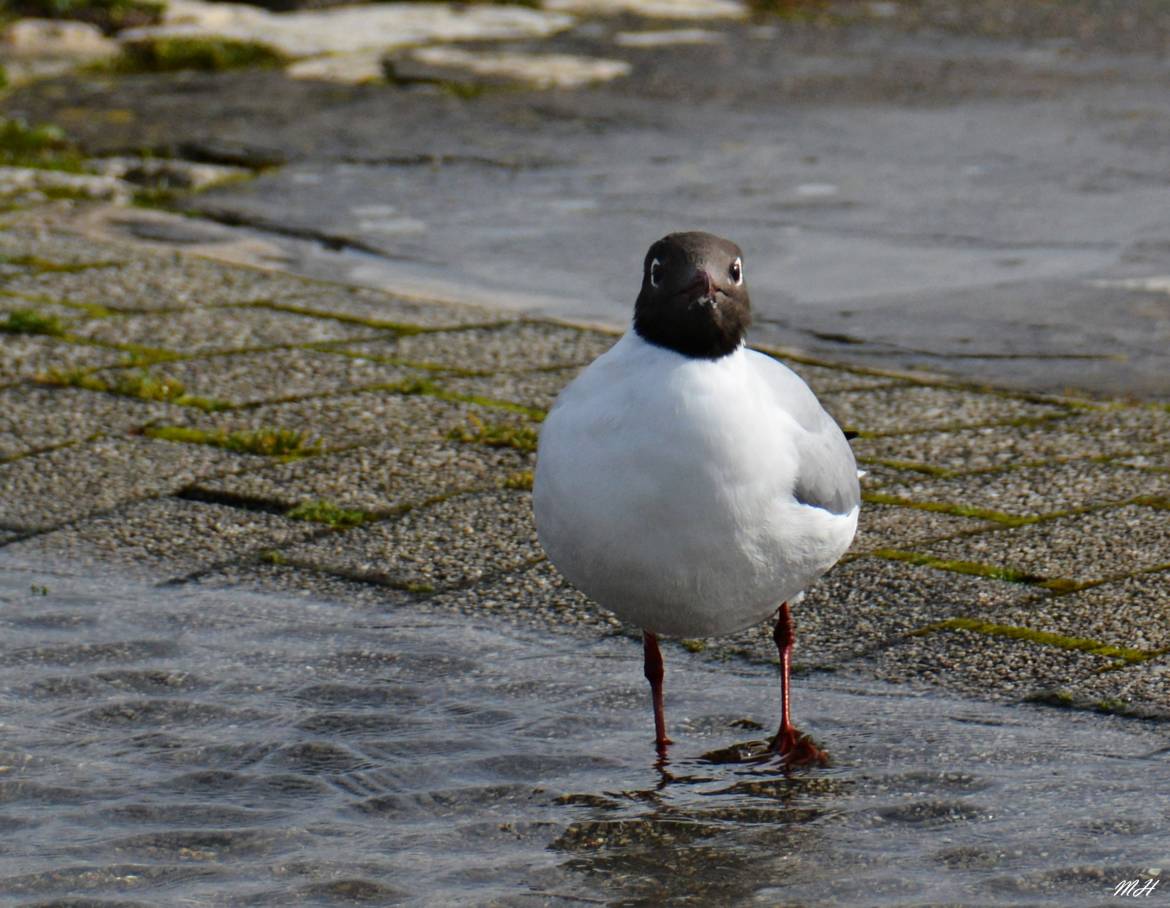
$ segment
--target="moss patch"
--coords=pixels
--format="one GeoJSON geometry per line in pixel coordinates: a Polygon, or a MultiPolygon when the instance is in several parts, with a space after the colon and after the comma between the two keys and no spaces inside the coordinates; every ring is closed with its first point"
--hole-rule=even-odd
{"type": "Polygon", "coordinates": [[[468,416],[468,425],[455,427],[448,434],[448,438],[461,442],[480,444],[492,447],[510,447],[526,453],[535,452],[537,448],[538,434],[531,426],[487,423],[474,414],[468,416]]]}
{"type": "Polygon", "coordinates": [[[932,624],[911,632],[911,636],[922,636],[939,631],[960,630],[991,636],[1022,640],[1066,650],[1080,651],[1116,660],[1126,665],[1143,662],[1162,654],[1166,650],[1145,650],[1115,646],[1091,639],[1074,637],[1018,626],[997,624],[969,618],[953,618],[932,624]]]}
{"type": "Polygon", "coordinates": [[[941,559],[926,555],[894,549],[878,549],[869,554],[875,557],[964,574],[1017,583],[1041,584],[1049,582],[1046,578],[1016,570],[1008,567],[956,560],[941,559]]]}
{"type": "Polygon", "coordinates": [[[139,399],[173,403],[177,405],[194,407],[206,411],[217,411],[229,408],[227,403],[187,393],[183,384],[178,380],[164,374],[156,374],[143,370],[132,372],[120,372],[110,378],[105,378],[83,369],[68,370],[52,370],[36,377],[41,383],[58,386],[75,387],[139,399]]]}
{"type": "Polygon", "coordinates": [[[116,59],[98,66],[120,74],[153,73],[192,70],[215,72],[252,67],[279,67],[288,63],[286,57],[270,47],[259,42],[241,41],[219,38],[160,37],[125,45],[116,59]]]}
{"type": "Polygon", "coordinates": [[[19,17],[62,19],[71,19],[88,22],[98,27],[108,35],[122,29],[152,25],[160,21],[165,7],[164,3],[157,0],[9,0],[8,7],[19,17]]]}
{"type": "Polygon", "coordinates": [[[412,324],[315,309],[310,307],[282,304],[267,300],[257,300],[247,304],[251,307],[260,308],[317,318],[321,318],[346,324],[353,324],[378,330],[390,330],[401,335],[410,335],[429,332],[435,330],[412,324]]]}
{"type": "Polygon", "coordinates": [[[524,470],[509,474],[502,482],[503,488],[524,491],[529,491],[533,490],[534,478],[533,470],[524,470]]]}
{"type": "MultiPolygon", "coordinates": [[[[986,520],[1012,527],[1028,525],[1038,522],[1043,518],[1035,516],[1017,516],[998,511],[945,502],[924,502],[876,492],[863,492],[862,497],[863,501],[874,504],[890,505],[963,517],[986,520]]],[[[1062,516],[1066,512],[1058,512],[1045,517],[1062,516]]]]}
{"type": "Polygon", "coordinates": [[[0,323],[0,331],[12,334],[46,335],[58,337],[64,335],[65,331],[64,325],[59,318],[53,315],[46,315],[31,309],[17,309],[8,313],[4,321],[0,323]]]}
{"type": "Polygon", "coordinates": [[[372,516],[361,510],[345,509],[325,500],[305,501],[289,510],[285,516],[292,519],[308,521],[324,524],[334,528],[345,529],[355,527],[371,519],[372,516]]]}
{"type": "Polygon", "coordinates": [[[87,170],[83,157],[61,128],[50,124],[32,126],[20,118],[0,118],[0,165],[7,166],[62,170],[73,172],[83,172],[87,170]]]}
{"type": "Polygon", "coordinates": [[[31,255],[10,256],[0,255],[0,264],[9,265],[45,273],[75,273],[97,268],[109,268],[121,266],[122,262],[111,260],[88,262],[58,262],[31,255]]]}
{"type": "Polygon", "coordinates": [[[160,440],[183,443],[204,444],[219,447],[236,453],[287,459],[296,459],[321,453],[323,447],[319,441],[299,430],[281,429],[268,429],[228,431],[222,430],[215,431],[181,426],[152,426],[143,430],[145,435],[160,440]]]}

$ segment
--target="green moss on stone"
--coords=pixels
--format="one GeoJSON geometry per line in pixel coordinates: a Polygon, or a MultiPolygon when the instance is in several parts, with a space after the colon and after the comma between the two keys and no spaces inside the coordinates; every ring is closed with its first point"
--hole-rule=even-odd
{"type": "Polygon", "coordinates": [[[319,441],[298,430],[282,429],[266,429],[229,431],[223,430],[210,430],[179,426],[153,426],[145,429],[144,434],[156,439],[175,442],[212,445],[237,453],[288,459],[295,459],[320,453],[324,449],[319,441]]]}
{"type": "Polygon", "coordinates": [[[288,63],[286,57],[268,45],[256,42],[213,37],[156,37],[124,45],[120,56],[103,66],[122,74],[168,72],[191,70],[216,72],[251,67],[278,67],[288,63]]]}
{"type": "Polygon", "coordinates": [[[524,425],[487,423],[472,413],[468,418],[469,425],[456,427],[447,434],[450,439],[466,443],[480,444],[492,447],[510,447],[526,453],[536,452],[539,434],[532,427],[524,425]]]}
{"type": "Polygon", "coordinates": [[[336,528],[343,529],[355,527],[372,518],[364,511],[352,509],[346,509],[325,500],[304,501],[287,512],[285,516],[292,519],[321,523],[336,528]]]}
{"type": "Polygon", "coordinates": [[[114,260],[104,260],[88,262],[59,262],[32,255],[24,255],[14,256],[0,255],[0,264],[10,265],[44,273],[73,273],[96,269],[119,267],[124,263],[114,260]]]}
{"type": "Polygon", "coordinates": [[[509,474],[503,481],[503,487],[514,490],[531,491],[533,487],[534,477],[533,471],[529,470],[524,470],[509,474]]]}
{"type": "Polygon", "coordinates": [[[10,311],[3,322],[0,322],[0,331],[13,334],[45,335],[58,337],[65,334],[65,326],[56,315],[46,315],[35,310],[22,308],[10,311]]]}
{"type": "Polygon", "coordinates": [[[160,21],[166,4],[157,0],[8,0],[12,12],[19,17],[62,19],[71,19],[88,22],[111,34],[121,29],[151,25],[160,21]]]}
{"type": "Polygon", "coordinates": [[[1017,583],[1040,583],[1051,582],[1040,576],[1018,571],[1009,567],[958,560],[942,559],[927,555],[894,549],[878,549],[869,554],[875,557],[964,574],[1017,583]]]}
{"type": "Polygon", "coordinates": [[[0,165],[7,166],[60,170],[72,172],[83,172],[87,170],[83,157],[61,128],[51,124],[29,125],[24,119],[0,117],[0,165]]]}
{"type": "Polygon", "coordinates": [[[680,641],[680,645],[689,652],[694,653],[701,653],[706,649],[706,645],[705,641],[698,639],[684,639],[680,641]]]}
{"type": "Polygon", "coordinates": [[[1143,662],[1163,653],[1165,650],[1145,650],[1115,646],[1091,639],[1068,636],[1019,626],[997,624],[970,618],[956,617],[932,624],[911,632],[911,636],[920,636],[939,631],[962,630],[989,636],[1016,639],[1065,650],[1080,651],[1116,660],[1128,664],[1143,662]]]}
{"type": "MultiPolygon", "coordinates": [[[[1028,525],[1038,522],[1043,518],[1036,516],[1021,516],[1008,514],[1004,512],[947,502],[919,501],[877,492],[863,492],[862,497],[863,501],[874,504],[889,505],[990,521],[1013,527],[1028,525]]],[[[1065,512],[1046,515],[1047,517],[1060,516],[1065,512]]]]}
{"type": "Polygon", "coordinates": [[[87,369],[59,370],[54,369],[38,376],[37,380],[45,384],[73,387],[140,399],[172,403],[208,411],[217,411],[230,407],[227,403],[187,393],[183,384],[178,380],[164,374],[155,374],[144,370],[119,372],[104,378],[87,369]]]}

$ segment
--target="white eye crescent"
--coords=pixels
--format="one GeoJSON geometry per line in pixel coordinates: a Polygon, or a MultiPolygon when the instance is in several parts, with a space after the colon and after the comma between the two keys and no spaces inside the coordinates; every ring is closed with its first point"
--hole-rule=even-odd
{"type": "Polygon", "coordinates": [[[741,258],[737,257],[730,266],[729,271],[729,276],[735,285],[741,285],[743,281],[742,264],[741,258]]]}
{"type": "Polygon", "coordinates": [[[653,287],[657,287],[661,284],[663,268],[661,261],[656,258],[652,262],[650,267],[649,276],[650,282],[653,287]]]}

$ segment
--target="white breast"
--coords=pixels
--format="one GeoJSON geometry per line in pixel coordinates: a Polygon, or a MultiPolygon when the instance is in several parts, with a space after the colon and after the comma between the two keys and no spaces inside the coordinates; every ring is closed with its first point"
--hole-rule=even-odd
{"type": "Polygon", "coordinates": [[[658,634],[689,637],[729,633],[763,620],[829,568],[846,550],[856,528],[857,510],[843,516],[798,503],[792,494],[798,466],[794,437],[802,430],[788,410],[777,404],[776,387],[757,367],[758,356],[742,349],[717,361],[694,359],[648,344],[631,331],[565,389],[542,427],[534,489],[534,506],[539,538],[556,567],[585,593],[626,620],[658,634]]]}

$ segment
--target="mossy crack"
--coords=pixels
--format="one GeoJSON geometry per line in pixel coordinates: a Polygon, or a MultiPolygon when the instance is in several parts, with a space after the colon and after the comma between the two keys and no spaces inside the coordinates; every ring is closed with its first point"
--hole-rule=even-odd
{"type": "Polygon", "coordinates": [[[955,617],[931,624],[910,632],[910,636],[922,636],[941,631],[961,630],[988,636],[1020,640],[1069,651],[1079,651],[1111,659],[1124,664],[1134,664],[1147,661],[1168,652],[1168,648],[1149,650],[1117,646],[1088,638],[1075,637],[1014,625],[998,624],[971,618],[955,617]]]}

